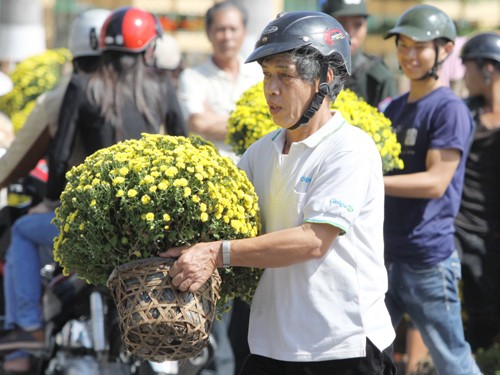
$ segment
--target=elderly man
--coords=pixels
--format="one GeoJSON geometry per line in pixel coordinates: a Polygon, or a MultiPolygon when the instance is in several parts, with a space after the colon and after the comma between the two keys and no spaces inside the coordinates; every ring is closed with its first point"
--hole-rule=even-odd
{"type": "Polygon", "coordinates": [[[254,186],[260,202],[263,222],[263,234],[254,238],[196,244],[190,247],[168,249],[160,255],[167,257],[179,257],[170,270],[174,285],[183,290],[195,291],[206,281],[216,267],[232,266],[265,268],[252,302],[248,338],[251,353],[244,364],[241,375],[317,374],[395,374],[395,367],[392,360],[392,342],[395,335],[384,300],[388,283],[384,262],[383,228],[384,194],[381,159],[373,140],[361,130],[348,124],[339,112],[331,112],[329,105],[337,96],[351,71],[348,35],[335,19],[321,12],[292,12],[281,15],[266,27],[247,62],[258,61],[264,73],[264,92],[273,121],[282,128],[267,135],[252,145],[241,158],[239,165],[247,174],[254,186]]]}
{"type": "Polygon", "coordinates": [[[236,160],[235,154],[231,152],[230,146],[224,143],[228,128],[227,120],[231,111],[235,108],[235,104],[243,92],[253,85],[262,80],[262,74],[257,64],[245,64],[239,53],[246,35],[247,12],[239,3],[231,1],[223,1],[217,3],[207,11],[205,19],[206,34],[212,46],[213,51],[210,57],[200,65],[185,69],[180,75],[178,85],[178,96],[189,130],[201,136],[214,143],[224,156],[229,156],[236,160]]]}

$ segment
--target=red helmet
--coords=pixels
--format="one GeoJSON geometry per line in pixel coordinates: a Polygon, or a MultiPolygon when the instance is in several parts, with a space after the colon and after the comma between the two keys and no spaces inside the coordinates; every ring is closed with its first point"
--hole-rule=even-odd
{"type": "Polygon", "coordinates": [[[100,35],[100,48],[104,51],[120,51],[138,53],[143,51],[157,38],[162,34],[161,26],[158,20],[154,15],[150,13],[135,7],[122,7],[113,11],[108,17],[104,23],[100,35]]]}

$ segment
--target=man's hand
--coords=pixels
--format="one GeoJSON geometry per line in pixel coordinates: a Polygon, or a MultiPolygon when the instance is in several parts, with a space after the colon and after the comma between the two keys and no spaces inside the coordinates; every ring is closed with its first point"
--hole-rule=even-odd
{"type": "Polygon", "coordinates": [[[172,284],[180,290],[184,292],[195,292],[210,278],[217,266],[217,261],[221,246],[221,242],[199,243],[191,247],[181,247],[171,248],[166,251],[159,254],[162,257],[169,258],[173,257],[178,258],[170,268],[169,274],[172,278],[172,284]]]}

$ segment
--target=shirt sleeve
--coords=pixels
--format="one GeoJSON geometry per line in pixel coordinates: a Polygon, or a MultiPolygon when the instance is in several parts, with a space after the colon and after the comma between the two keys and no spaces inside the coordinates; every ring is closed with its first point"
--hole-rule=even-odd
{"type": "Polygon", "coordinates": [[[46,197],[51,200],[59,200],[60,195],[64,189],[66,182],[65,174],[66,174],[74,143],[77,130],[78,111],[82,98],[85,94],[81,84],[75,75],[68,85],[60,108],[57,131],[55,136],[49,148],[49,175],[47,187],[46,197]]]}
{"type": "Polygon", "coordinates": [[[457,149],[463,153],[468,150],[469,144],[474,122],[467,106],[458,97],[457,99],[444,101],[436,112],[431,131],[430,149],[444,149],[446,148],[457,149]]]}
{"type": "Polygon", "coordinates": [[[245,172],[249,180],[253,183],[253,176],[252,171],[250,167],[249,156],[248,158],[248,153],[244,153],[238,162],[237,167],[245,172]]]}
{"type": "Polygon", "coordinates": [[[380,159],[374,145],[369,145],[367,140],[365,149],[347,150],[335,156],[335,160],[328,160],[323,164],[314,180],[310,190],[307,194],[306,200],[303,210],[304,222],[315,223],[326,223],[340,228],[343,234],[348,233],[362,210],[366,208],[369,202],[375,202],[377,194],[383,195],[382,168],[380,159]]]}
{"type": "Polygon", "coordinates": [[[180,105],[184,118],[187,121],[192,114],[201,113],[204,111],[204,104],[206,100],[204,96],[203,91],[199,89],[199,74],[191,68],[187,68],[180,74],[178,82],[178,88],[177,92],[180,105]]]}

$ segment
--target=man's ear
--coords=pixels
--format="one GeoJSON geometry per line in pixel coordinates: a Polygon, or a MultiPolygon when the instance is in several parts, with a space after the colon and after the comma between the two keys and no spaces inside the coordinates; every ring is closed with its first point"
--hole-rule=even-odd
{"type": "MultiPolygon", "coordinates": [[[[326,78],[326,83],[330,84],[332,81],[334,77],[334,73],[332,69],[332,68],[329,67],[327,71],[326,78]]],[[[321,78],[318,78],[316,81],[316,85],[319,85],[321,78]]]]}
{"type": "Polygon", "coordinates": [[[455,47],[453,42],[449,41],[443,45],[443,48],[447,56],[449,56],[453,51],[454,47],[455,47]]]}
{"type": "Polygon", "coordinates": [[[328,68],[326,79],[326,82],[330,84],[333,81],[334,77],[335,76],[332,68],[328,68]]]}
{"type": "Polygon", "coordinates": [[[333,80],[334,78],[334,74],[332,69],[330,68],[328,68],[326,76],[326,82],[319,83],[318,90],[318,91],[322,92],[325,96],[328,96],[330,92],[329,86],[333,80]]]}

